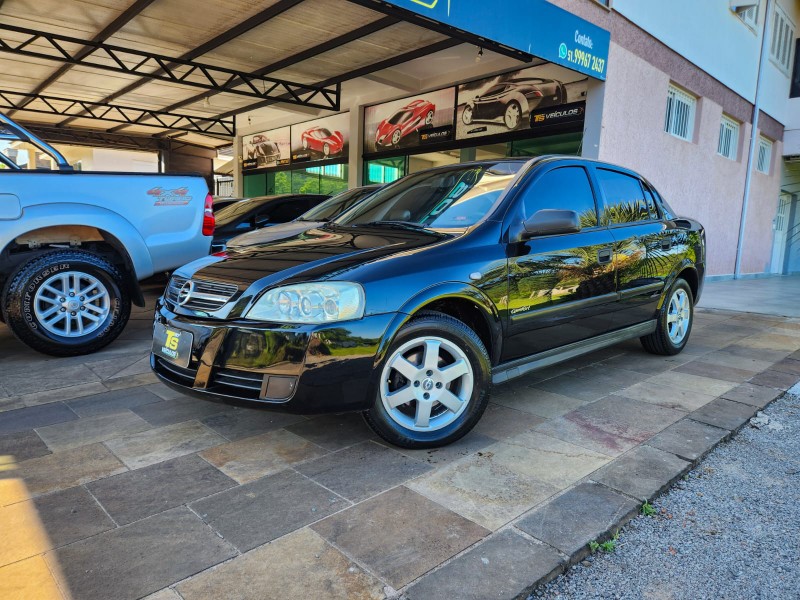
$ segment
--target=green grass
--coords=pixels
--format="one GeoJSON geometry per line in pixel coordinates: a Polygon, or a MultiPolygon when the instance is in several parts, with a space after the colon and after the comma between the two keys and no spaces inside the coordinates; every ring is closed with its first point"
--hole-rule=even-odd
{"type": "Polygon", "coordinates": [[[646,500],[641,507],[641,514],[645,516],[654,516],[657,512],[655,508],[646,500]]]}
{"type": "Polygon", "coordinates": [[[589,548],[592,553],[596,553],[597,551],[610,552],[615,552],[617,545],[617,541],[619,537],[619,533],[618,531],[614,533],[611,539],[603,542],[598,542],[595,540],[589,542],[589,548]]]}

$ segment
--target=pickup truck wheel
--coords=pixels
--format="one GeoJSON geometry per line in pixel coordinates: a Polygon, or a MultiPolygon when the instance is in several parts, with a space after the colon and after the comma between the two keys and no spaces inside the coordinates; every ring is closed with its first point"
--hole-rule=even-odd
{"type": "Polygon", "coordinates": [[[481,417],[488,403],[491,372],[488,355],[479,337],[461,321],[440,313],[424,313],[404,326],[398,333],[381,366],[378,390],[372,407],[363,413],[366,421],[375,432],[390,443],[404,448],[430,448],[448,444],[460,438],[470,431],[481,417]]]}
{"type": "Polygon", "coordinates": [[[2,307],[6,322],[16,337],[32,348],[40,352],[57,356],[71,356],[91,353],[105,346],[115,339],[125,327],[130,314],[131,302],[120,271],[104,258],[88,252],[75,250],[59,250],[42,255],[20,267],[9,280],[2,298],[2,307]]]}
{"type": "Polygon", "coordinates": [[[688,341],[693,322],[693,299],[691,289],[687,282],[679,277],[673,284],[666,296],[658,315],[656,331],[639,339],[645,350],[653,354],[662,355],[675,355],[682,351],[688,341]]]}

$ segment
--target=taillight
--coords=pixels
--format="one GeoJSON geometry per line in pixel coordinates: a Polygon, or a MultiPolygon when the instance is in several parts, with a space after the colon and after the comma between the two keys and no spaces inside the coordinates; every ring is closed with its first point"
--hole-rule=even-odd
{"type": "Polygon", "coordinates": [[[204,211],[202,229],[202,234],[205,236],[213,236],[215,228],[215,218],[213,212],[213,201],[212,197],[209,193],[205,199],[204,211]]]}

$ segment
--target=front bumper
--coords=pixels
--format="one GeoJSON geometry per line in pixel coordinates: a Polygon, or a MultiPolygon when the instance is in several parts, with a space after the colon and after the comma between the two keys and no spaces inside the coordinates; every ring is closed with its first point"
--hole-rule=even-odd
{"type": "Polygon", "coordinates": [[[190,318],[173,313],[163,299],[159,299],[155,313],[155,321],[174,329],[190,332],[193,338],[190,362],[188,368],[178,366],[151,352],[151,368],[163,382],[183,393],[209,400],[267,408],[299,414],[313,414],[364,410],[370,406],[375,392],[375,369],[382,340],[396,314],[375,315],[355,321],[318,325],[289,325],[262,323],[244,320],[230,321],[190,318]]]}

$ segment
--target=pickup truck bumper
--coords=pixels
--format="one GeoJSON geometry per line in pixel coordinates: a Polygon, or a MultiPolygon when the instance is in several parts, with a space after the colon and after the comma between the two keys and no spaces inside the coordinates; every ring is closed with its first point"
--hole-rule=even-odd
{"type": "Polygon", "coordinates": [[[376,363],[381,342],[396,314],[373,315],[356,321],[317,325],[292,325],[264,323],[246,320],[228,321],[188,318],[171,311],[162,298],[156,305],[154,328],[192,336],[188,366],[184,355],[180,364],[166,357],[160,340],[155,340],[151,357],[151,367],[161,381],[182,393],[207,400],[300,414],[313,414],[365,410],[371,406],[376,390],[376,363]]]}

